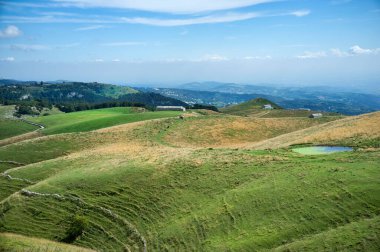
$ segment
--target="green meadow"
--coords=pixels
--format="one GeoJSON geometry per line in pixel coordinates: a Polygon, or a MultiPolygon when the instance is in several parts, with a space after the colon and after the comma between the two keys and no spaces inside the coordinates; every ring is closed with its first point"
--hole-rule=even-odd
{"type": "Polygon", "coordinates": [[[120,107],[118,108],[110,108],[77,112],[58,114],[49,116],[33,118],[31,121],[42,124],[46,127],[42,132],[49,135],[52,134],[89,131],[112,126],[128,123],[147,120],[178,116],[182,112],[174,111],[144,112],[137,112],[138,109],[126,107],[124,108],[120,107]]]}
{"type": "MultiPolygon", "coordinates": [[[[47,116],[34,119],[39,123],[46,125],[45,136],[0,147],[1,172],[0,187],[0,251],[13,251],[9,248],[20,248],[19,251],[48,251],[50,247],[61,251],[77,251],[83,248],[100,251],[380,251],[380,186],[380,152],[378,148],[358,148],[351,152],[332,153],[328,155],[304,155],[293,151],[291,146],[277,149],[258,149],[223,147],[216,148],[200,147],[176,147],[168,143],[168,133],[189,124],[208,129],[207,119],[214,125],[216,116],[202,116],[203,120],[192,117],[183,119],[171,118],[156,120],[151,119],[176,116],[182,112],[138,112],[130,108],[113,108],[47,116]],[[98,128],[146,119],[144,123],[102,131],[90,131],[98,128]]],[[[249,123],[231,116],[230,125],[251,127],[249,123]]],[[[266,130],[275,129],[281,121],[275,119],[265,124],[266,130]]],[[[373,114],[367,117],[374,121],[379,114],[373,114]]],[[[328,125],[341,125],[338,119],[328,125]]],[[[216,138],[224,136],[210,133],[216,138]]],[[[360,117],[363,124],[366,117],[360,117]]]]}

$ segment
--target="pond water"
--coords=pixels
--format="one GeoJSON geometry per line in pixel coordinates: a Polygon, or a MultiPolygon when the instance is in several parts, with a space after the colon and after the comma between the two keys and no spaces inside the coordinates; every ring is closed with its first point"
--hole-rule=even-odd
{"type": "Polygon", "coordinates": [[[293,151],[294,151],[301,154],[308,155],[313,155],[328,154],[338,152],[342,152],[353,151],[353,148],[351,147],[337,146],[312,146],[310,147],[306,147],[294,148],[293,151]]]}

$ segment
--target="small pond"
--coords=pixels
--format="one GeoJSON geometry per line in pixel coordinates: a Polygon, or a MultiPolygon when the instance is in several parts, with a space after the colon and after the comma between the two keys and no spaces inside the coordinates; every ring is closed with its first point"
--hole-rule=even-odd
{"type": "Polygon", "coordinates": [[[313,155],[328,154],[338,152],[344,152],[353,151],[353,148],[351,147],[337,146],[309,146],[311,147],[306,147],[294,148],[293,151],[305,155],[313,155]]]}

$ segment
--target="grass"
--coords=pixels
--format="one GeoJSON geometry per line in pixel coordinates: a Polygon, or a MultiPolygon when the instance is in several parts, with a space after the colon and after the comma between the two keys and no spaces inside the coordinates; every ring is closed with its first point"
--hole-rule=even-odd
{"type": "Polygon", "coordinates": [[[14,252],[27,251],[34,251],[65,252],[87,252],[94,251],[88,249],[56,242],[51,241],[37,238],[33,238],[14,234],[8,233],[0,233],[0,251],[14,252]]]}
{"type": "Polygon", "coordinates": [[[4,119],[0,119],[0,140],[30,132],[38,129],[38,127],[34,126],[18,120],[4,119]]]}
{"type": "Polygon", "coordinates": [[[274,119],[250,118],[222,115],[208,116],[186,118],[184,121],[175,121],[164,129],[161,135],[162,141],[174,146],[189,147],[220,147],[237,146],[242,144],[256,142],[271,138],[279,135],[322,124],[335,119],[333,118],[324,118],[313,120],[306,118],[276,118],[274,119]]]}
{"type": "Polygon", "coordinates": [[[263,115],[265,114],[261,112],[268,112],[269,114],[269,110],[265,110],[261,107],[268,104],[272,105],[273,108],[277,109],[281,109],[281,107],[274,103],[266,99],[262,98],[257,98],[246,102],[235,105],[229,106],[221,109],[220,111],[227,114],[237,115],[241,116],[258,115],[263,115]]]}
{"type": "Polygon", "coordinates": [[[338,120],[326,123],[319,126],[310,127],[305,129],[284,134],[274,138],[265,140],[259,143],[252,143],[245,146],[248,148],[254,148],[258,149],[275,148],[287,147],[291,145],[302,144],[307,144],[311,143],[315,145],[333,145],[348,146],[364,148],[380,148],[380,128],[378,127],[380,119],[380,112],[376,112],[368,114],[352,117],[348,117],[338,120]]]}
{"type": "Polygon", "coordinates": [[[270,250],[291,251],[352,250],[376,251],[380,249],[379,238],[380,190],[378,183],[380,176],[380,150],[335,153],[330,155],[302,156],[287,149],[271,150],[208,149],[176,148],[158,143],[174,129],[178,129],[184,125],[206,125],[210,119],[215,127],[231,118],[213,116],[180,120],[168,119],[132,125],[123,125],[103,131],[55,135],[0,148],[0,155],[16,161],[30,164],[6,171],[13,177],[27,179],[32,183],[1,178],[0,219],[0,231],[28,235],[32,233],[36,237],[58,241],[64,239],[72,226],[74,217],[81,216],[89,221],[82,234],[71,243],[76,245],[103,251],[122,251],[127,247],[133,251],[142,251],[146,240],[148,251],[266,251],[270,250]],[[27,196],[18,192],[21,188],[40,193],[34,196],[27,196]],[[41,154],[50,150],[46,155],[41,154]]]}
{"type": "Polygon", "coordinates": [[[139,113],[133,108],[109,108],[105,109],[91,110],[86,111],[54,115],[36,118],[30,120],[45,125],[46,129],[41,132],[49,135],[53,134],[89,131],[121,124],[167,117],[174,117],[180,115],[182,112],[174,111],[146,112],[139,113]]]}
{"type": "Polygon", "coordinates": [[[18,135],[33,131],[37,129],[38,129],[38,127],[30,125],[18,120],[16,120],[12,117],[14,110],[15,106],[11,105],[12,106],[4,106],[0,105],[0,140],[1,140],[18,135]]]}
{"type": "Polygon", "coordinates": [[[0,119],[3,119],[8,118],[12,116],[15,110],[15,106],[14,105],[10,105],[4,106],[6,105],[0,105],[0,119]]]}

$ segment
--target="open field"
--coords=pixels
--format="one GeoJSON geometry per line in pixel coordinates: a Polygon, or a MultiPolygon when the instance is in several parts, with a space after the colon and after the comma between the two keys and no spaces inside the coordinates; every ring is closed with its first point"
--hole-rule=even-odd
{"type": "Polygon", "coordinates": [[[81,248],[76,246],[59,243],[48,240],[41,239],[7,233],[0,233],[0,251],[16,252],[23,251],[38,251],[61,252],[90,252],[95,250],[85,249],[87,248],[81,248]]]}
{"type": "Polygon", "coordinates": [[[120,251],[126,248],[135,251],[179,250],[184,251],[265,251],[269,250],[288,251],[320,250],[332,246],[336,250],[358,250],[375,251],[380,248],[379,239],[380,189],[378,185],[380,152],[376,150],[315,156],[304,156],[285,149],[267,150],[177,148],[161,144],[167,130],[189,124],[205,125],[210,117],[213,125],[224,124],[230,117],[207,116],[209,118],[195,117],[183,120],[171,119],[130,123],[90,132],[54,135],[0,147],[0,157],[27,165],[9,165],[3,169],[9,177],[0,178],[1,192],[0,231],[27,235],[32,233],[37,237],[57,241],[65,240],[75,218],[81,218],[89,221],[82,233],[71,242],[76,245],[102,251],[120,251]]]}
{"type": "Polygon", "coordinates": [[[338,118],[322,118],[318,119],[300,118],[253,118],[222,115],[218,116],[210,116],[186,118],[183,122],[176,120],[165,129],[161,137],[162,141],[174,146],[189,147],[228,147],[235,146],[240,144],[256,142],[274,137],[283,134],[322,124],[338,118]]]}
{"type": "Polygon", "coordinates": [[[120,124],[146,120],[177,116],[181,114],[181,112],[175,111],[144,112],[139,112],[137,108],[109,108],[105,109],[91,110],[86,111],[62,114],[58,114],[49,116],[34,118],[31,121],[45,125],[47,127],[42,132],[45,134],[53,134],[75,132],[89,131],[120,124]]]}
{"type": "Polygon", "coordinates": [[[358,147],[371,147],[380,148],[380,129],[379,125],[380,119],[380,112],[376,112],[368,114],[353,117],[349,117],[331,122],[318,126],[311,127],[306,129],[282,135],[256,143],[246,145],[247,148],[265,149],[266,148],[280,148],[298,144],[308,144],[308,143],[324,145],[338,145],[358,147]]]}
{"type": "Polygon", "coordinates": [[[19,120],[13,119],[0,119],[0,140],[19,135],[39,129],[38,128],[38,127],[28,124],[19,120]]]}
{"type": "Polygon", "coordinates": [[[13,114],[14,112],[15,106],[11,105],[9,106],[0,106],[0,140],[27,133],[38,129],[38,127],[31,125],[13,118],[13,114]]]}
{"type": "Polygon", "coordinates": [[[246,102],[235,105],[229,106],[221,109],[221,112],[228,114],[242,116],[256,116],[261,115],[265,114],[262,112],[269,113],[269,110],[264,110],[261,108],[265,105],[269,104],[274,108],[280,110],[281,110],[281,107],[274,103],[266,99],[262,98],[257,98],[246,102]]]}

